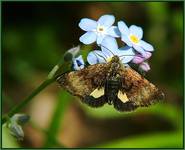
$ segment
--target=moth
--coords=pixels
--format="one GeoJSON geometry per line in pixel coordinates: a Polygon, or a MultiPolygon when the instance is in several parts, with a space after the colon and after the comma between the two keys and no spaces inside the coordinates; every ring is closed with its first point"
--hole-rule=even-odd
{"type": "Polygon", "coordinates": [[[165,98],[163,92],[158,89],[155,85],[151,83],[146,79],[130,67],[126,66],[120,62],[119,56],[113,56],[110,62],[102,64],[91,65],[83,69],[62,74],[57,78],[57,82],[65,89],[73,95],[79,97],[82,102],[92,107],[100,107],[107,103],[110,105],[113,105],[114,108],[119,111],[132,111],[139,107],[145,107],[155,103],[165,98]]]}

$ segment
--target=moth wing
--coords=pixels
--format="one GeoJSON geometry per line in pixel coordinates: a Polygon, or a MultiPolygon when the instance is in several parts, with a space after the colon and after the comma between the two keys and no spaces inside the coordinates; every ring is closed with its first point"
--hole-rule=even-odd
{"type": "MultiPolygon", "coordinates": [[[[106,76],[108,69],[108,64],[94,64],[96,65],[91,65],[85,68],[78,71],[74,71],[67,73],[65,73],[57,78],[57,82],[61,85],[60,86],[64,88],[73,95],[83,99],[86,97],[84,96],[88,96],[94,91],[95,93],[95,89],[102,87],[104,87],[104,83],[106,78],[106,76]]],[[[98,92],[97,90],[96,92],[98,92]]]]}
{"type": "Polygon", "coordinates": [[[118,92],[116,101],[113,102],[114,108],[119,111],[132,111],[138,107],[134,102],[130,101],[130,99],[128,98],[126,93],[120,90],[118,92]]]}
{"type": "Polygon", "coordinates": [[[123,92],[119,90],[117,95],[118,99],[124,103],[125,103],[130,100],[128,98],[125,92],[124,94],[123,92]]]}
{"type": "Polygon", "coordinates": [[[129,102],[131,102],[133,106],[137,107],[141,106],[142,107],[148,106],[158,102],[159,101],[163,99],[164,99],[164,95],[155,85],[151,83],[146,79],[130,67],[126,67],[128,68],[121,68],[119,72],[120,74],[123,78],[122,82],[123,86],[129,87],[128,88],[128,90],[124,90],[124,89],[121,91],[125,91],[126,94],[129,100],[129,102]]]}
{"type": "Polygon", "coordinates": [[[104,97],[105,91],[104,87],[100,87],[102,88],[96,88],[92,93],[91,91],[90,95],[86,95],[82,100],[82,102],[92,107],[100,107],[102,106],[107,102],[105,96],[104,97]]]}

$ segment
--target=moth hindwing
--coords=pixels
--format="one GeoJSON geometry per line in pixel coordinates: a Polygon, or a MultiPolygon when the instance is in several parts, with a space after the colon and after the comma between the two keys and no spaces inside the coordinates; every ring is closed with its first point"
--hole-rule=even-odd
{"type": "Polygon", "coordinates": [[[73,95],[79,97],[83,102],[92,107],[98,107],[102,106],[107,103],[114,106],[118,111],[131,111],[139,107],[143,107],[148,106],[155,103],[164,98],[164,94],[159,90],[154,85],[144,78],[138,73],[129,67],[126,67],[119,63],[119,59],[115,58],[115,55],[112,60],[108,63],[104,64],[99,64],[91,65],[81,70],[77,71],[73,71],[62,75],[57,78],[57,82],[64,88],[68,91],[73,95]]]}

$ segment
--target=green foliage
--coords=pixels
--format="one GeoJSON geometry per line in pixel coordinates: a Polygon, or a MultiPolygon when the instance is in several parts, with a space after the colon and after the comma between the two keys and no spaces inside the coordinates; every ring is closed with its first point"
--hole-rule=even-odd
{"type": "Polygon", "coordinates": [[[177,131],[179,132],[160,133],[157,133],[140,135],[133,137],[129,137],[125,139],[119,139],[115,141],[110,141],[112,142],[106,143],[95,147],[98,148],[183,148],[182,131],[177,131]],[[180,137],[182,138],[179,138],[180,137]]]}
{"type": "MultiPolygon", "coordinates": [[[[67,107],[70,103],[70,97],[69,93],[68,93],[64,91],[63,91],[59,93],[58,99],[55,110],[54,111],[52,119],[50,123],[50,125],[47,132],[48,133],[46,139],[45,138],[45,143],[43,147],[51,147],[55,146],[55,143],[53,142],[55,138],[58,134],[60,130],[61,126],[61,121],[67,108],[67,107]]],[[[61,145],[60,146],[61,148],[61,145]]]]}
{"type": "MultiPolygon", "coordinates": [[[[3,13],[8,16],[3,16],[2,43],[2,56],[3,104],[3,112],[7,112],[11,107],[22,100],[18,98],[24,97],[26,93],[30,94],[33,89],[33,83],[39,84],[44,80],[43,76],[47,76],[48,71],[62,58],[66,50],[80,44],[78,39],[82,33],[78,27],[78,21],[83,17],[90,17],[97,18],[101,15],[107,13],[111,13],[121,20],[123,20],[130,25],[135,24],[144,28],[144,37],[150,44],[154,45],[155,51],[152,58],[149,62],[152,69],[147,75],[148,79],[157,85],[161,86],[168,98],[164,103],[155,105],[147,108],[141,108],[134,112],[130,113],[121,113],[112,108],[112,106],[106,105],[101,108],[94,109],[84,105],[80,105],[88,116],[99,119],[120,118],[135,116],[142,114],[152,114],[167,120],[175,129],[168,131],[162,131],[147,133],[111,140],[98,145],[96,144],[88,147],[107,148],[182,148],[183,118],[182,110],[183,92],[183,7],[183,3],[179,2],[172,3],[168,2],[137,2],[133,3],[125,2],[111,2],[109,3],[79,3],[77,8],[76,3],[62,4],[56,7],[48,4],[42,5],[29,5],[28,11],[19,6],[16,10],[12,4],[10,8],[4,8],[3,13]],[[27,16],[27,12],[31,12],[32,16],[27,16]],[[13,19],[9,19],[12,15],[13,19]],[[14,13],[11,12],[15,9],[14,13]]],[[[69,93],[63,91],[59,93],[54,111],[51,118],[50,123],[47,129],[37,129],[44,133],[44,143],[43,147],[66,147],[57,141],[57,136],[63,126],[63,118],[67,109],[71,102],[71,97],[69,93]]],[[[2,146],[8,148],[22,147],[18,143],[3,126],[2,133],[2,146]]],[[[98,48],[93,46],[85,46],[81,44],[81,52],[85,61],[89,51],[98,48]]],[[[61,69],[66,71],[69,66],[63,65],[61,69]]],[[[56,91],[52,93],[56,95],[56,91]]]]}
{"type": "Polygon", "coordinates": [[[15,138],[11,136],[9,131],[7,127],[5,126],[3,126],[2,129],[2,148],[19,148],[20,147],[17,142],[15,138]]]}

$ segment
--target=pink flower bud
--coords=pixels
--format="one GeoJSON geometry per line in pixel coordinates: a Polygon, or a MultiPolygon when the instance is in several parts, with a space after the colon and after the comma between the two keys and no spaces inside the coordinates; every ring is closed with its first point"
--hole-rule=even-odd
{"type": "Polygon", "coordinates": [[[146,62],[142,62],[139,66],[140,69],[146,72],[150,70],[150,67],[148,63],[146,62]]]}
{"type": "Polygon", "coordinates": [[[145,52],[145,60],[149,59],[152,55],[153,54],[149,52],[145,52]]]}
{"type": "Polygon", "coordinates": [[[132,62],[136,64],[140,64],[141,63],[145,60],[143,56],[142,58],[142,56],[138,54],[139,55],[137,55],[133,58],[132,62]]]}

